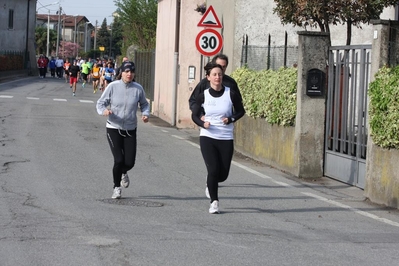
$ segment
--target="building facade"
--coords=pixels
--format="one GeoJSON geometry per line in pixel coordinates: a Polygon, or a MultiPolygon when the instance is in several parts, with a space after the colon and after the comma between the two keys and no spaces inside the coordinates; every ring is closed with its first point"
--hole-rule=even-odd
{"type": "Polygon", "coordinates": [[[2,12],[0,12],[0,37],[0,54],[7,55],[16,55],[22,62],[15,67],[16,69],[9,69],[12,70],[21,70],[21,68],[32,72],[36,71],[35,44],[35,19],[36,1],[30,0],[4,0],[2,4],[2,12]]]}
{"type": "MultiPolygon", "coordinates": [[[[193,9],[205,2],[208,7],[212,5],[223,27],[217,31],[223,36],[223,47],[221,51],[229,57],[229,65],[226,71],[227,75],[237,68],[241,66],[241,58],[244,36],[248,36],[249,44],[256,46],[268,46],[268,36],[271,36],[271,46],[279,46],[285,44],[285,34],[287,33],[287,45],[298,46],[298,37],[297,32],[305,29],[288,25],[282,25],[280,18],[272,12],[275,5],[274,0],[213,0],[203,1],[159,0],[158,5],[158,14],[154,100],[152,104],[153,113],[178,128],[191,128],[195,126],[191,119],[191,113],[188,106],[188,99],[194,87],[203,77],[203,66],[210,58],[201,55],[196,46],[196,36],[205,28],[197,26],[203,16],[193,9]],[[195,78],[189,78],[189,70],[195,68],[195,78]]],[[[371,44],[373,38],[372,25],[362,25],[361,29],[353,27],[352,38],[352,44],[371,44]]],[[[344,45],[346,41],[346,25],[331,26],[331,45],[344,45]]],[[[397,19],[397,9],[393,7],[385,9],[380,19],[397,19]]],[[[318,29],[307,29],[306,30],[318,31],[318,29]]]]}
{"type": "MultiPolygon", "coordinates": [[[[43,14],[36,14],[36,27],[43,27],[47,28],[47,25],[49,25],[49,29],[59,32],[59,36],[60,42],[64,41],[78,44],[79,48],[75,55],[75,56],[82,52],[89,51],[94,48],[91,45],[91,38],[94,31],[94,27],[85,16],[75,15],[77,16],[64,14],[59,15],[43,14]]],[[[58,54],[63,57],[62,46],[58,54]]],[[[55,55],[54,50],[52,55],[55,55]]]]}

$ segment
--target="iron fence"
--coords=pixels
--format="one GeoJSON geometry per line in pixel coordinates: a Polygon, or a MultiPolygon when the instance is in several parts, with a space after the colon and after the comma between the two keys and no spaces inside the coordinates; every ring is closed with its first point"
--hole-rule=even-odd
{"type": "Polygon", "coordinates": [[[0,71],[22,70],[26,69],[28,66],[27,61],[29,57],[29,53],[27,53],[24,51],[18,51],[0,50],[0,61],[2,62],[0,65],[0,71]]]}
{"type": "Polygon", "coordinates": [[[155,51],[151,50],[152,51],[142,51],[134,50],[134,61],[136,69],[135,80],[142,85],[146,93],[146,97],[152,101],[154,100],[154,90],[155,68],[155,51]]]}
{"type": "Polygon", "coordinates": [[[245,66],[250,69],[257,70],[261,70],[268,69],[277,70],[282,67],[292,67],[297,65],[298,59],[298,46],[287,46],[287,35],[286,33],[286,40],[284,45],[280,46],[271,46],[271,36],[269,35],[268,45],[264,46],[248,45],[248,37],[246,34],[243,39],[242,51],[241,62],[241,67],[245,66]]]}

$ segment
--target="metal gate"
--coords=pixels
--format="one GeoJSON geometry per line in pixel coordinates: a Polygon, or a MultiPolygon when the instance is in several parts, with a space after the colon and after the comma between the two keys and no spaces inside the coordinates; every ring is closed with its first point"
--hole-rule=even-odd
{"type": "Polygon", "coordinates": [[[325,156],[324,175],[364,189],[365,184],[367,139],[367,92],[370,80],[371,52],[371,45],[353,45],[351,46],[335,46],[329,48],[328,89],[327,96],[325,150],[325,156]]]}
{"type": "Polygon", "coordinates": [[[134,62],[136,65],[136,71],[135,80],[142,85],[145,91],[146,97],[152,102],[154,99],[154,91],[155,69],[155,51],[152,50],[148,51],[142,51],[134,50],[134,62]]]}

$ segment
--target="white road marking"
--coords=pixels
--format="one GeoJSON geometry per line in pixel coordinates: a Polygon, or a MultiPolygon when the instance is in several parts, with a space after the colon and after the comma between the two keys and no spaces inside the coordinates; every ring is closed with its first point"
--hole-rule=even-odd
{"type": "Polygon", "coordinates": [[[199,148],[201,147],[197,144],[190,141],[186,141],[188,140],[185,141],[195,147],[199,148]]]}
{"type": "MultiPolygon", "coordinates": [[[[63,102],[67,102],[67,99],[54,98],[53,101],[63,102]]],[[[8,95],[0,95],[0,98],[8,98],[6,99],[14,98],[14,96],[8,95]]],[[[79,102],[84,103],[94,103],[94,101],[90,100],[79,100],[79,102]]],[[[26,97],[26,99],[31,100],[40,100],[40,98],[36,97],[26,97]]]]}
{"type": "Polygon", "coordinates": [[[312,193],[302,192],[301,193],[305,195],[316,199],[342,208],[350,210],[356,213],[369,218],[388,224],[394,226],[399,227],[399,223],[383,218],[382,218],[378,216],[352,207],[335,201],[322,197],[312,193]]]}
{"type": "Polygon", "coordinates": [[[171,136],[181,140],[184,140],[185,138],[175,135],[173,135],[171,136]]]}
{"type": "Polygon", "coordinates": [[[273,180],[273,182],[284,187],[294,187],[292,186],[291,185],[286,183],[273,180]]]}
{"type": "MultiPolygon", "coordinates": [[[[393,221],[385,218],[382,218],[378,216],[352,207],[332,200],[322,197],[312,193],[304,192],[300,192],[300,193],[318,200],[329,203],[338,207],[349,210],[360,215],[370,218],[377,221],[397,227],[399,227],[399,223],[393,221]]],[[[285,187],[294,188],[294,187],[286,183],[275,180],[272,178],[268,176],[258,172],[248,167],[234,161],[232,161],[232,164],[257,176],[266,179],[268,179],[276,184],[280,185],[285,187]]],[[[186,142],[196,147],[200,148],[200,146],[190,141],[185,140],[187,141],[186,142]]]]}
{"type": "Polygon", "coordinates": [[[236,166],[253,174],[258,176],[259,177],[266,179],[271,179],[269,180],[276,181],[274,180],[270,177],[261,173],[258,172],[252,169],[241,164],[234,161],[232,161],[232,164],[236,166]]]}

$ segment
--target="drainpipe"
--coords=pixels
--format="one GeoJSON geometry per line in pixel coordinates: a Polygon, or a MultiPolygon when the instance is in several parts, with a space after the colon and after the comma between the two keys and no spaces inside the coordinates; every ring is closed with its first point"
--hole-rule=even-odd
{"type": "Polygon", "coordinates": [[[25,62],[26,66],[29,70],[28,76],[29,75],[31,74],[30,60],[29,57],[29,41],[28,43],[29,35],[29,26],[30,8],[30,0],[28,0],[27,12],[27,16],[26,23],[27,21],[26,30],[26,36],[25,53],[25,62]]]}
{"type": "Polygon", "coordinates": [[[177,83],[178,78],[177,76],[178,70],[177,72],[178,66],[178,52],[175,52],[174,54],[173,67],[173,82],[172,89],[173,87],[172,98],[172,113],[173,111],[171,125],[176,127],[177,106],[177,89],[178,81],[177,83]]]}
{"type": "Polygon", "coordinates": [[[177,113],[177,98],[178,76],[178,71],[179,63],[178,65],[179,55],[179,44],[180,22],[181,2],[182,1],[178,0],[176,2],[176,15],[175,36],[175,48],[173,64],[173,82],[172,103],[172,119],[171,124],[172,126],[176,126],[177,113]]]}

